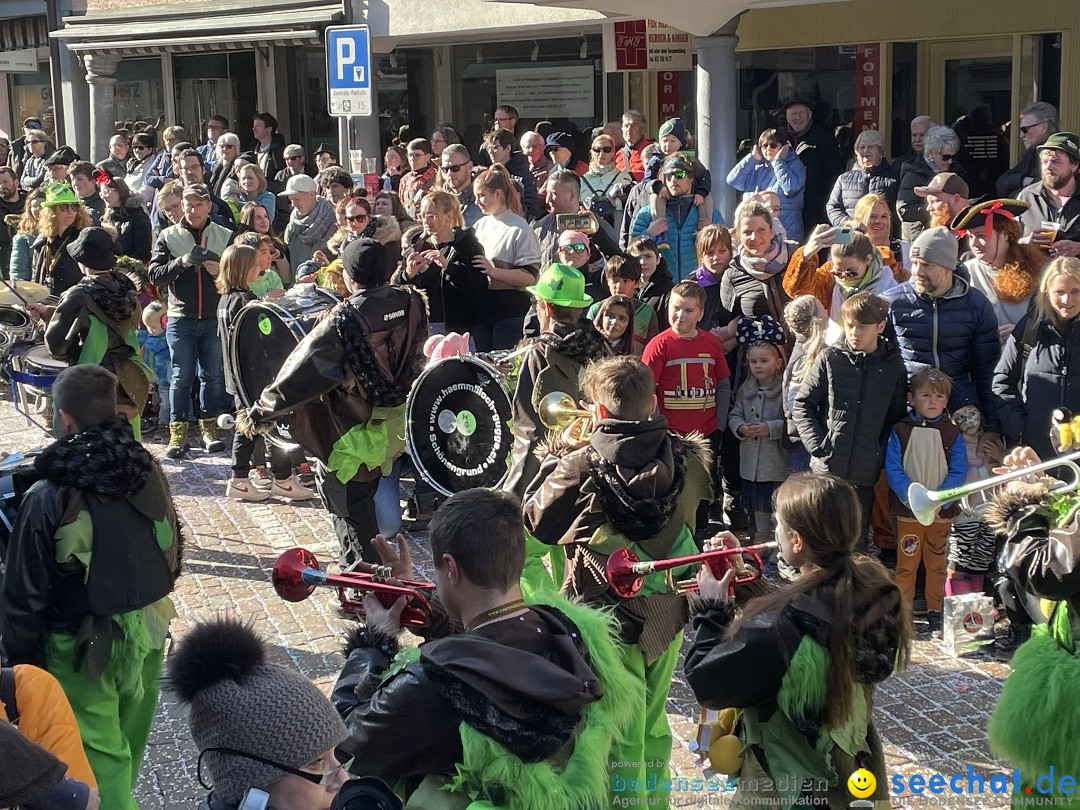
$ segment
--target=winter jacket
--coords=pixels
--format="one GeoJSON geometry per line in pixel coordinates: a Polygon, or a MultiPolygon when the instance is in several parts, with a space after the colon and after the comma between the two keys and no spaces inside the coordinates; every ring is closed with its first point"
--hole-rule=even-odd
{"type": "Polygon", "coordinates": [[[1006,342],[994,373],[993,390],[1002,403],[999,415],[1007,446],[1018,443],[1031,446],[1045,460],[1058,455],[1051,440],[1051,419],[1054,409],[1061,407],[1080,414],[1080,382],[1077,372],[1080,367],[1080,325],[1075,318],[1060,328],[1053,320],[1040,321],[1027,346],[1025,339],[1033,315],[1027,315],[1018,323],[1006,342]]]}
{"type": "Polygon", "coordinates": [[[872,718],[874,688],[893,672],[899,647],[902,604],[899,590],[891,581],[873,590],[854,592],[850,615],[837,617],[835,603],[836,578],[795,597],[786,607],[751,617],[729,638],[727,632],[734,619],[734,606],[701,602],[693,618],[695,634],[684,667],[688,683],[702,706],[710,709],[739,708],[744,710],[737,733],[745,748],[739,791],[748,807],[794,806],[807,782],[828,785],[825,790],[810,788],[813,800],[801,802],[837,808],[850,803],[846,777],[860,767],[870,770],[878,780],[873,800],[888,802],[884,754],[872,718]],[[826,726],[824,716],[828,659],[831,635],[839,626],[853,633],[853,716],[842,730],[826,726]]]}
{"type": "Polygon", "coordinates": [[[1055,207],[1056,203],[1040,181],[1027,186],[1019,193],[1018,199],[1029,204],[1029,208],[1021,215],[1020,220],[1027,234],[1038,232],[1043,221],[1057,222],[1060,226],[1056,239],[1063,240],[1080,241],[1080,195],[1074,194],[1061,210],[1055,207]]]}
{"type": "MultiPolygon", "coordinates": [[[[913,514],[909,506],[908,495],[912,480],[909,461],[909,453],[913,448],[912,438],[916,430],[935,431],[940,435],[940,447],[943,453],[946,470],[945,476],[941,481],[927,480],[916,481],[930,490],[943,490],[955,488],[965,483],[968,470],[966,446],[963,435],[949,417],[943,414],[932,420],[919,417],[914,410],[909,410],[906,416],[895,425],[886,446],[885,468],[891,493],[890,498],[894,513],[900,517],[912,518],[913,514]]],[[[953,518],[959,512],[959,505],[954,503],[940,510],[939,516],[943,518],[953,518]]],[[[936,448],[938,440],[935,436],[933,442],[936,448]]]]}
{"type": "Polygon", "coordinates": [[[755,482],[777,482],[785,480],[788,473],[788,455],[781,445],[785,427],[782,378],[778,376],[770,386],[763,389],[755,378],[749,378],[740,387],[734,398],[734,404],[728,418],[728,427],[740,442],[740,475],[742,479],[755,482]],[[769,437],[747,437],[740,434],[738,430],[742,425],[765,422],[769,428],[769,437]]]}
{"type": "Polygon", "coordinates": [[[706,295],[706,299],[702,317],[698,324],[699,328],[708,331],[719,326],[727,326],[733,318],[733,313],[724,306],[721,300],[721,287],[722,277],[718,277],[703,267],[699,267],[690,278],[702,286],[706,295]]]}
{"type": "Polygon", "coordinates": [[[118,254],[135,258],[145,263],[149,262],[152,256],[153,240],[152,226],[148,215],[137,199],[130,197],[123,210],[111,209],[108,222],[118,230],[117,242],[118,254]]]}
{"type": "Polygon", "coordinates": [[[655,312],[658,330],[661,332],[669,326],[668,299],[675,282],[664,258],[661,256],[658,266],[651,276],[647,281],[643,279],[636,293],[637,298],[650,304],[655,312]]]}
{"type": "Polygon", "coordinates": [[[481,297],[487,292],[487,276],[473,265],[474,258],[485,255],[471,228],[455,228],[450,242],[438,246],[447,258],[447,265],[443,270],[433,263],[411,280],[406,277],[403,264],[394,277],[394,283],[415,286],[424,290],[427,295],[430,313],[429,320],[433,323],[445,322],[447,331],[463,332],[474,327],[478,320],[477,308],[481,297]]]}
{"type": "Polygon", "coordinates": [[[634,181],[629,172],[611,166],[601,173],[596,173],[591,169],[581,177],[581,186],[580,203],[588,210],[594,197],[606,197],[611,203],[616,213],[616,222],[620,216],[623,208],[626,195],[626,190],[634,185],[634,181]]]}
{"type": "Polygon", "coordinates": [[[31,234],[15,234],[12,241],[12,249],[10,261],[8,278],[14,280],[31,280],[34,245],[36,237],[31,234]]]}
{"type": "Polygon", "coordinates": [[[439,172],[438,163],[433,158],[426,168],[420,171],[410,171],[403,176],[399,186],[399,196],[406,212],[410,218],[418,219],[420,214],[420,203],[428,191],[434,187],[439,172]]]}
{"type": "MultiPolygon", "coordinates": [[[[697,207],[693,203],[693,197],[688,195],[667,201],[666,209],[668,229],[665,236],[669,246],[660,250],[667,262],[668,267],[676,281],[681,281],[689,277],[697,267],[696,243],[698,219],[697,207]]],[[[653,219],[651,206],[646,205],[637,211],[631,230],[631,239],[646,234],[646,230],[653,219]]],[[[714,208],[712,218],[712,224],[723,224],[723,220],[719,212],[714,208]]]]}
{"type": "Polygon", "coordinates": [[[938,172],[926,162],[925,157],[921,157],[915,162],[904,164],[901,168],[896,196],[896,212],[901,222],[901,236],[904,241],[911,242],[929,226],[930,218],[925,206],[925,199],[916,194],[915,187],[927,185],[938,172]]]}
{"type": "Polygon", "coordinates": [[[33,244],[32,280],[36,283],[48,286],[50,295],[59,296],[79,281],[82,275],[77,263],[66,250],[67,245],[76,239],[79,232],[75,225],[71,225],[61,236],[50,239],[43,235],[38,235],[33,244]]]}
{"type": "MultiPolygon", "coordinates": [[[[768,314],[783,325],[783,308],[791,300],[783,285],[785,271],[783,267],[767,279],[763,281],[751,275],[741,265],[740,256],[737,252],[722,279],[720,292],[722,305],[735,317],[741,316],[758,317],[768,314]]],[[[789,241],[786,244],[789,257],[798,247],[797,242],[789,241]]]]}
{"type": "Polygon", "coordinates": [[[283,156],[286,143],[284,135],[278,132],[274,132],[268,146],[264,149],[260,144],[256,145],[257,162],[265,177],[273,180],[279,172],[288,166],[283,156]]]}
{"type": "Polygon", "coordinates": [[[201,264],[185,267],[182,260],[195,244],[205,245],[209,251],[221,256],[232,240],[233,232],[212,222],[207,222],[202,229],[196,230],[183,221],[166,229],[159,234],[148,269],[148,274],[152,283],[160,289],[167,286],[169,290],[168,313],[170,317],[215,318],[219,295],[216,288],[216,279],[201,264]]]}
{"type": "Polygon", "coordinates": [[[217,308],[217,314],[218,322],[217,329],[222,351],[225,391],[234,397],[240,391],[236,370],[231,360],[235,323],[240,311],[250,302],[257,300],[257,296],[248,290],[231,290],[221,295],[217,308]]]}
{"type": "Polygon", "coordinates": [[[816,224],[826,221],[825,205],[836,178],[844,167],[837,141],[829,126],[814,119],[805,132],[798,134],[792,133],[793,150],[806,167],[806,179],[802,211],[803,233],[809,233],[816,224]]]}
{"type": "Polygon", "coordinates": [[[841,174],[834,185],[827,204],[828,221],[834,226],[841,226],[852,217],[856,203],[868,193],[876,193],[884,197],[895,222],[895,212],[899,187],[898,174],[899,167],[890,164],[883,158],[880,163],[868,170],[858,167],[853,168],[841,174]]]}
{"type": "Polygon", "coordinates": [[[523,499],[526,530],[543,543],[563,545],[569,562],[564,592],[593,607],[614,609],[623,643],[638,645],[650,661],[663,654],[689,618],[685,598],[651,582],[641,595],[627,601],[614,593],[604,572],[608,557],[615,548],[631,548],[653,560],[696,553],[693,541],[699,504],[713,501],[709,447],[700,437],[688,440],[670,431],[665,417],[656,415],[645,421],[599,420],[593,429],[588,446],[561,454],[552,448],[523,499]]]}
{"type": "Polygon", "coordinates": [[[792,415],[800,439],[811,456],[811,471],[834,473],[855,486],[874,486],[882,468],[885,444],[892,428],[906,414],[907,374],[897,346],[886,334],[879,337],[877,350],[869,354],[852,350],[844,336],[837,345],[822,348],[805,377],[793,404],[792,415]]]}
{"type": "Polygon", "coordinates": [[[635,181],[643,180],[645,169],[643,155],[644,151],[656,141],[643,138],[634,145],[625,144],[616,151],[615,165],[618,169],[627,171],[635,181]]]}
{"type": "Polygon", "coordinates": [[[540,203],[537,187],[527,159],[521,151],[512,151],[505,166],[514,181],[521,187],[521,203],[527,219],[531,220],[543,215],[546,211],[546,205],[540,203]]]}
{"type": "Polygon", "coordinates": [[[633,186],[628,193],[624,202],[621,220],[619,224],[619,245],[621,249],[626,250],[632,240],[631,233],[638,213],[641,208],[649,204],[651,189],[651,182],[643,181],[633,186]]]}
{"type": "Polygon", "coordinates": [[[998,199],[1016,199],[1018,194],[1025,188],[1041,179],[1041,165],[1038,151],[1035,147],[1027,150],[1015,166],[1003,173],[996,181],[996,191],[998,199]]]}
{"type": "Polygon", "coordinates": [[[806,167],[795,152],[789,149],[785,158],[771,161],[759,161],[751,152],[735,165],[727,175],[727,183],[736,190],[748,194],[766,190],[775,192],[781,199],[781,211],[780,218],[789,238],[801,242],[804,234],[803,217],[804,194],[807,182],[807,172],[806,167]]]}
{"type": "Polygon", "coordinates": [[[983,294],[969,285],[959,274],[954,274],[952,287],[944,296],[935,298],[916,292],[910,281],[886,292],[883,297],[890,303],[889,319],[909,374],[925,366],[936,367],[953,378],[953,388],[948,410],[953,411],[965,404],[975,404],[983,411],[987,431],[1000,432],[997,416],[1000,404],[992,389],[994,370],[1001,352],[996,319],[991,305],[983,294]]]}

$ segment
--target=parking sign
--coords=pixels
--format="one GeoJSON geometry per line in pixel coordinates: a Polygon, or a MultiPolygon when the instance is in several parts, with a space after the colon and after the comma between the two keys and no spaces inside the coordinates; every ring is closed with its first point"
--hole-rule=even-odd
{"type": "Polygon", "coordinates": [[[372,115],[372,107],[370,38],[368,26],[338,26],[326,28],[326,49],[328,88],[328,112],[333,116],[372,115]]]}

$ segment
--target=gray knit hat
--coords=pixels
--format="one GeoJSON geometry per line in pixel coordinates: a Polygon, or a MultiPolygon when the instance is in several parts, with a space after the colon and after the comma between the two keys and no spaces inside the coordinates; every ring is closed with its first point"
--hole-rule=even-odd
{"type": "Polygon", "coordinates": [[[236,619],[220,618],[198,624],[182,639],[169,661],[168,686],[181,700],[190,704],[189,720],[192,737],[202,755],[202,763],[210,777],[216,797],[228,804],[237,804],[250,787],[263,789],[289,774],[279,768],[241,756],[207,749],[228,748],[297,769],[343,743],[350,734],[328,698],[312,683],[295,670],[266,662],[266,645],[249,626],[236,619]]]}
{"type": "Polygon", "coordinates": [[[939,226],[924,231],[912,242],[910,253],[912,259],[918,258],[925,262],[942,266],[951,270],[956,266],[958,255],[958,244],[956,236],[947,227],[939,226]]]}

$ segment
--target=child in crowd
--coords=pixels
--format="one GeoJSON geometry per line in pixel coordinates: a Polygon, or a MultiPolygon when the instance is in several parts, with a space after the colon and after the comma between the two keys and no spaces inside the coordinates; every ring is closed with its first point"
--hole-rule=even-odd
{"type": "MultiPolygon", "coordinates": [[[[604,275],[608,291],[612,296],[621,295],[630,298],[633,305],[632,320],[633,353],[640,358],[648,342],[659,333],[656,312],[650,303],[635,297],[641,283],[642,273],[641,263],[636,257],[616,255],[608,259],[604,267],[604,275]]],[[[588,317],[598,323],[595,319],[601,304],[597,303],[589,309],[588,317]]]]}
{"type": "Polygon", "coordinates": [[[627,249],[627,255],[638,260],[641,270],[641,276],[636,295],[637,299],[648,303],[653,309],[657,319],[658,330],[663,330],[669,327],[667,318],[668,306],[668,297],[675,283],[666,261],[660,252],[655,240],[647,236],[640,236],[630,242],[627,249]]]}
{"type": "Polygon", "coordinates": [[[789,449],[788,453],[789,469],[792,473],[810,471],[810,455],[799,438],[793,415],[794,402],[803,381],[812,367],[818,354],[825,344],[825,321],[827,314],[821,302],[812,295],[802,295],[787,304],[784,310],[784,320],[795,341],[790,361],[785,368],[783,381],[785,417],[787,421],[786,432],[789,449]]]}
{"type": "MultiPolygon", "coordinates": [[[[250,287],[261,275],[257,249],[245,244],[233,244],[224,251],[216,284],[220,297],[218,307],[218,332],[222,347],[226,390],[233,395],[237,410],[245,405],[239,397],[235,371],[231,362],[231,347],[236,317],[244,306],[257,298],[250,287]]],[[[305,500],[313,498],[315,493],[301,483],[299,477],[293,474],[290,456],[272,440],[266,438],[265,445],[269,447],[270,463],[273,479],[267,488],[250,477],[253,456],[258,446],[263,443],[262,437],[250,439],[239,429],[233,435],[232,464],[233,476],[226,488],[226,497],[247,501],[263,501],[273,496],[291,500],[305,500]]]]}
{"type": "Polygon", "coordinates": [[[732,240],[730,231],[721,225],[709,224],[698,232],[696,243],[696,249],[699,266],[691,278],[705,289],[706,299],[703,318],[700,325],[702,329],[711,330],[728,326],[733,318],[732,313],[725,308],[720,299],[720,282],[730,263],[733,256],[732,240]]]}
{"type": "Polygon", "coordinates": [[[666,803],[667,792],[661,785],[667,774],[672,742],[665,706],[688,612],[686,598],[671,587],[680,570],[649,575],[634,599],[616,597],[604,573],[608,556],[615,548],[629,548],[644,559],[674,558],[698,552],[693,537],[699,504],[712,502],[709,452],[700,436],[684,438],[669,430],[666,418],[654,414],[655,383],[650,369],[632,357],[617,357],[598,361],[587,367],[582,387],[598,418],[588,443],[560,456],[548,455],[524,502],[525,527],[544,543],[564,546],[569,564],[563,592],[594,607],[612,610],[619,623],[619,648],[627,670],[635,675],[638,689],[622,698],[634,702],[634,722],[624,741],[608,756],[616,764],[613,774],[627,788],[618,792],[619,798],[648,797],[651,803],[666,803]]]}
{"type": "Polygon", "coordinates": [[[892,428],[906,412],[907,372],[895,341],[884,334],[889,307],[885,300],[870,291],[849,297],[842,305],[844,335],[836,345],[823,347],[817,355],[795,398],[792,411],[799,438],[810,455],[810,469],[815,472],[828,472],[841,477],[855,487],[862,507],[862,535],[866,537],[875,484],[882,467],[884,446],[892,428]]]}
{"type": "MultiPolygon", "coordinates": [[[[644,180],[651,183],[650,206],[653,217],[650,233],[655,236],[660,247],[666,249],[666,202],[670,195],[659,176],[664,159],[687,148],[687,137],[685,125],[679,117],[666,120],[660,127],[657,144],[652,147],[652,151],[647,163],[644,180]]],[[[694,162],[696,181],[693,188],[694,204],[698,210],[698,231],[712,222],[713,200],[711,193],[711,173],[688,152],[687,157],[694,162]]]]}
{"type": "Polygon", "coordinates": [[[143,362],[155,372],[158,381],[152,386],[149,410],[143,425],[143,434],[152,433],[159,425],[168,423],[170,395],[171,355],[165,333],[166,308],[160,300],[155,300],[148,303],[143,310],[141,315],[143,327],[137,330],[136,337],[142,349],[143,362]]]}
{"type": "MultiPolygon", "coordinates": [[[[946,596],[983,592],[985,573],[993,567],[996,548],[995,534],[985,519],[986,508],[990,502],[983,492],[969,498],[970,510],[961,505],[962,510],[953,521],[950,528],[945,589],[946,596]]],[[[965,445],[968,468],[966,483],[974,483],[992,477],[994,467],[1002,463],[1001,457],[984,454],[981,449],[984,426],[981,410],[975,405],[966,405],[956,409],[952,420],[959,429],[965,445]]]]}
{"type": "MultiPolygon", "coordinates": [[[[717,338],[697,327],[704,313],[706,293],[697,282],[684,281],[675,286],[670,293],[668,308],[669,328],[663,331],[647,345],[642,359],[652,372],[655,380],[659,412],[666,417],[672,430],[684,437],[696,432],[709,439],[714,459],[717,454],[721,437],[727,425],[730,397],[730,375],[723,346],[717,338]]],[[[720,491],[715,462],[712,466],[715,489],[720,491]]],[[[699,516],[697,525],[702,528],[708,523],[707,514],[699,516]]]]}
{"type": "Polygon", "coordinates": [[[633,300],[622,294],[613,294],[596,305],[596,311],[592,318],[594,325],[607,340],[612,354],[618,356],[636,354],[635,349],[636,342],[634,332],[631,327],[634,305],[633,300]]]}
{"type": "Polygon", "coordinates": [[[593,248],[589,238],[584,232],[576,230],[566,230],[560,233],[557,243],[557,261],[577,269],[584,275],[586,282],[586,292],[595,299],[603,297],[605,290],[604,261],[601,256],[595,261],[590,261],[593,253],[593,248]]]}
{"type": "Polygon", "coordinates": [[[787,453],[780,444],[785,428],[782,382],[784,363],[783,348],[786,338],[782,330],[777,326],[762,338],[748,341],[746,356],[749,376],[739,389],[734,399],[734,405],[728,418],[728,425],[740,441],[741,506],[753,517],[753,544],[771,542],[774,528],[772,510],[773,492],[788,475],[787,453]]]}
{"type": "Polygon", "coordinates": [[[964,484],[968,469],[966,447],[961,430],[944,414],[952,389],[952,380],[937,368],[921,368],[912,375],[908,396],[909,412],[893,429],[886,452],[886,470],[896,513],[898,545],[896,571],[896,581],[908,605],[914,601],[916,575],[921,564],[925,569],[925,591],[929,629],[933,635],[941,631],[946,569],[946,546],[952,519],[959,511],[958,503],[937,511],[931,526],[924,526],[915,519],[908,505],[908,493],[911,483],[918,483],[930,490],[948,489],[964,484]]]}
{"type": "Polygon", "coordinates": [[[776,491],[775,508],[781,556],[800,571],[799,581],[747,603],[737,620],[729,586],[733,570],[717,581],[705,565],[698,576],[700,596],[693,619],[696,635],[684,663],[687,681],[703,708],[743,710],[736,731],[743,754],[734,805],[750,807],[791,806],[800,802],[837,808],[849,805],[848,775],[864,767],[876,778],[876,787],[868,797],[873,806],[886,806],[889,798],[883,749],[873,721],[875,687],[909,662],[912,633],[909,616],[892,576],[878,561],[854,553],[860,537],[859,503],[851,486],[834,475],[809,474],[789,477],[776,491]]]}
{"type": "Polygon", "coordinates": [[[280,297],[284,295],[284,285],[278,273],[273,269],[274,259],[274,243],[272,237],[249,231],[237,236],[233,243],[247,246],[256,249],[256,263],[260,273],[249,285],[250,290],[257,298],[280,297]]]}

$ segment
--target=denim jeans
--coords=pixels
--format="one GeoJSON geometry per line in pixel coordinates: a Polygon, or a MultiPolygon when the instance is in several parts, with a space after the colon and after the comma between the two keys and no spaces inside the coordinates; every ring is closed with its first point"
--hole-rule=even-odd
{"type": "Polygon", "coordinates": [[[199,418],[215,418],[229,409],[229,402],[225,392],[221,343],[217,333],[217,319],[176,317],[168,320],[166,335],[171,354],[172,369],[170,393],[171,397],[171,422],[190,422],[192,406],[191,393],[196,371],[201,382],[199,418]]]}
{"type": "Polygon", "coordinates": [[[524,316],[516,316],[489,322],[479,322],[473,327],[472,335],[477,351],[484,352],[512,348],[523,338],[523,328],[524,316]]]}
{"type": "Polygon", "coordinates": [[[400,497],[400,478],[403,466],[407,463],[407,457],[403,454],[396,459],[390,473],[380,478],[375,497],[375,511],[380,533],[387,539],[391,539],[402,529],[402,509],[400,497]]]}

